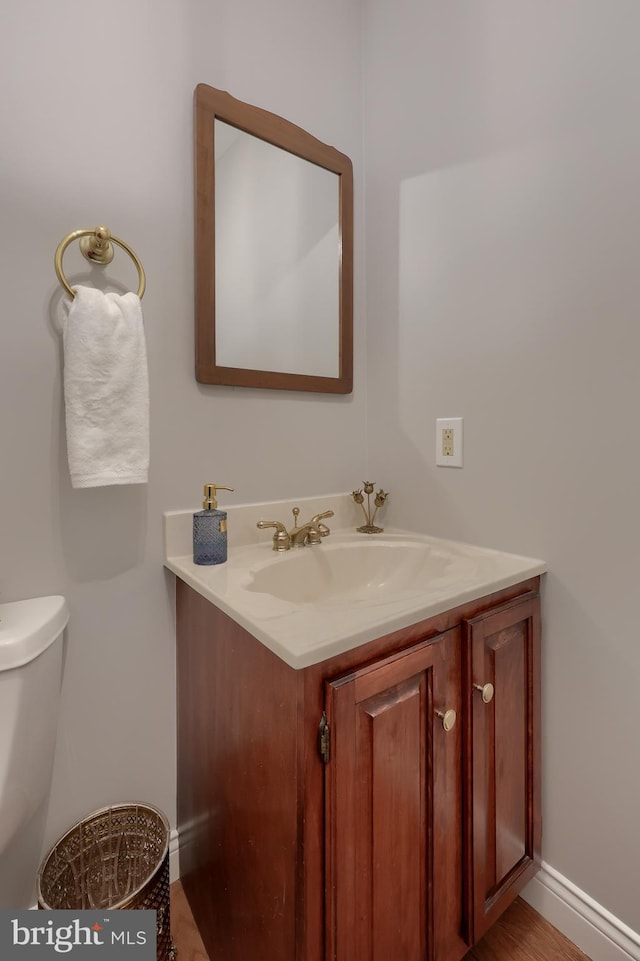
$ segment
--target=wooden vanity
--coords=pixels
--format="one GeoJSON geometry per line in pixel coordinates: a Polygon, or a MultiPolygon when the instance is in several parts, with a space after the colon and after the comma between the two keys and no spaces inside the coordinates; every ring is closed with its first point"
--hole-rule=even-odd
{"type": "Polygon", "coordinates": [[[540,578],[536,576],[310,666],[295,670],[210,601],[177,578],[178,763],[178,819],[182,883],[211,961],[456,961],[484,934],[539,868],[541,821],[540,764],[540,578]]]}

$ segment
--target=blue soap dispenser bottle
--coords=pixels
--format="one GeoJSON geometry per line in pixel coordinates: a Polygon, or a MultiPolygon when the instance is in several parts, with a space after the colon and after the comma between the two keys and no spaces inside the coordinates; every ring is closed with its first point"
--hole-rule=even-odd
{"type": "Polygon", "coordinates": [[[214,565],[226,562],[227,558],[227,512],[217,509],[217,503],[216,494],[218,489],[233,491],[233,488],[212,484],[204,484],[204,493],[203,510],[193,513],[193,559],[195,564],[204,565],[214,565]]]}

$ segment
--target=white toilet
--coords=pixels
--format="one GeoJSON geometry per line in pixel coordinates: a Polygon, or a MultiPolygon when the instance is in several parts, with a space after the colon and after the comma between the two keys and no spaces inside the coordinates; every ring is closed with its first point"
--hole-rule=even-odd
{"type": "Polygon", "coordinates": [[[35,882],[41,856],[55,745],[62,672],[63,632],[69,617],[66,600],[61,595],[0,604],[0,909],[32,907],[35,902],[35,882]]]}

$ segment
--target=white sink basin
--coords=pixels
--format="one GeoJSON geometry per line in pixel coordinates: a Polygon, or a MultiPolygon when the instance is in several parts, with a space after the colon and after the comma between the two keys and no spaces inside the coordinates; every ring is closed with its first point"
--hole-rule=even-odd
{"type": "Polygon", "coordinates": [[[375,603],[417,591],[425,592],[456,570],[458,574],[469,573],[476,566],[471,559],[433,545],[405,540],[361,539],[355,542],[332,543],[329,539],[318,546],[299,548],[273,555],[271,561],[252,573],[246,590],[266,594],[297,604],[342,603],[356,601],[371,601],[375,603]]]}
{"type": "MultiPolygon", "coordinates": [[[[255,529],[257,519],[287,515],[282,506],[261,504],[237,508],[232,519],[236,537],[243,530],[247,540],[229,548],[227,564],[195,566],[190,550],[191,513],[181,513],[168,525],[171,530],[184,531],[177,537],[166,536],[165,566],[224,612],[292,667],[301,669],[384,635],[542,573],[547,567],[542,561],[405,531],[388,529],[382,535],[366,535],[335,527],[320,544],[274,553],[270,537],[255,529]]],[[[305,504],[304,517],[330,507],[340,510],[339,500],[349,501],[343,494],[305,504]]]]}

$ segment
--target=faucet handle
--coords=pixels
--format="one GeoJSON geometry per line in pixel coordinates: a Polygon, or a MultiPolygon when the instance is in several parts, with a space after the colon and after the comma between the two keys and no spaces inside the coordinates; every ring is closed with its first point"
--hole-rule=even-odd
{"type": "Polygon", "coordinates": [[[311,519],[310,523],[317,524],[321,519],[325,518],[334,517],[334,510],[328,510],[317,514],[311,519]]]}
{"type": "Polygon", "coordinates": [[[290,549],[290,537],[284,525],[278,521],[261,521],[257,521],[257,528],[264,529],[274,527],[276,531],[273,536],[273,551],[285,551],[290,549]]]}
{"type": "Polygon", "coordinates": [[[328,510],[318,514],[311,519],[310,524],[314,525],[319,533],[320,537],[325,537],[329,535],[330,531],[329,527],[321,523],[320,520],[324,518],[334,517],[334,510],[328,510]]]}

